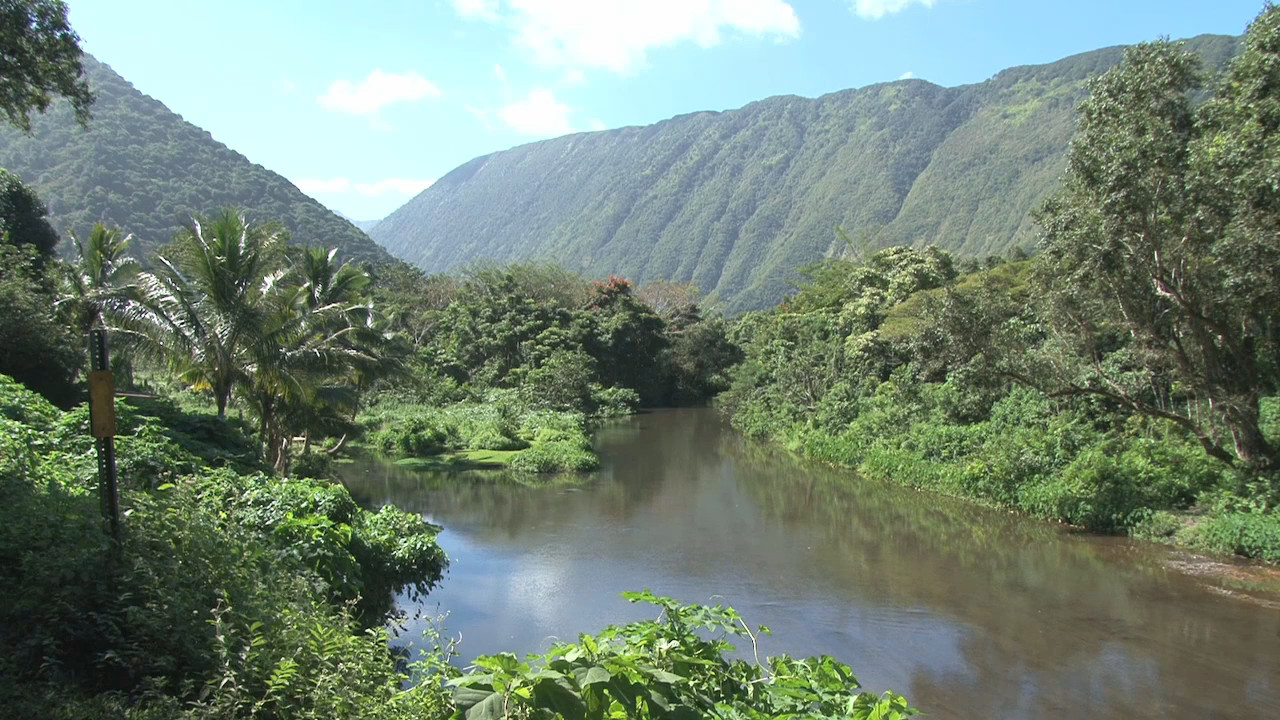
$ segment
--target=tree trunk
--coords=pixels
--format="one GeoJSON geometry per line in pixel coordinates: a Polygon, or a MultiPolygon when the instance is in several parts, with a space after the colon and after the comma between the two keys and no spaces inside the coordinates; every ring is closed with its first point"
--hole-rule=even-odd
{"type": "Polygon", "coordinates": [[[1275,453],[1261,430],[1258,405],[1256,398],[1250,398],[1253,402],[1230,403],[1225,413],[1233,440],[1236,454],[1245,467],[1257,471],[1267,471],[1275,467],[1275,453]]]}

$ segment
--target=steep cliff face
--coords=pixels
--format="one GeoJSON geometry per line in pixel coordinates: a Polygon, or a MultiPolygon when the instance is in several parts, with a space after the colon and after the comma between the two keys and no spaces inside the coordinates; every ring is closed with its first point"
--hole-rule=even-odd
{"type": "MultiPolygon", "coordinates": [[[[592,275],[619,274],[641,283],[656,280],[691,282],[733,311],[772,305],[788,290],[794,268],[833,253],[848,252],[834,230],[838,227],[871,247],[935,244],[965,255],[990,255],[1035,242],[1031,212],[1055,187],[1074,126],[1074,108],[1085,95],[1087,77],[1119,62],[1123,48],[1108,48],[1045,65],[1011,68],[980,84],[946,89],[918,79],[875,85],[816,98],[774,97],[729,112],[685,114],[653,125],[571,135],[478,157],[454,170],[374,227],[371,236],[395,255],[431,271],[443,271],[478,260],[549,259],[592,275]]],[[[1204,36],[1187,42],[1214,68],[1234,53],[1237,38],[1204,36]]]]}

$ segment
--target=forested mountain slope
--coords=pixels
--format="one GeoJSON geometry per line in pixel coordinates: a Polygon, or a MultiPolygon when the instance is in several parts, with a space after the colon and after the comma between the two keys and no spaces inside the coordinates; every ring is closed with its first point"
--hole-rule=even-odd
{"type": "Polygon", "coordinates": [[[6,125],[0,128],[0,166],[13,171],[36,190],[50,208],[50,221],[64,236],[69,228],[84,235],[97,219],[135,234],[137,251],[143,253],[170,240],[174,232],[198,213],[209,213],[227,205],[245,209],[251,220],[279,220],[289,229],[294,244],[338,246],[346,257],[370,260],[389,260],[388,255],[356,227],[301,192],[289,180],[254,163],[211,137],[209,133],[187,122],[158,101],[140,92],[103,63],[86,56],[85,63],[91,88],[97,95],[88,129],[79,128],[67,103],[60,103],[43,116],[35,117],[30,137],[6,125]]]}
{"type": "MultiPolygon", "coordinates": [[[[1052,64],[1011,68],[980,84],[947,89],[915,78],[810,98],[772,97],[733,111],[685,114],[653,125],[570,135],[476,158],[452,171],[376,226],[370,235],[395,255],[435,272],[478,260],[551,259],[590,274],[618,273],[640,283],[658,280],[691,282],[734,312],[775,304],[789,289],[794,268],[828,255],[853,252],[837,239],[836,226],[875,247],[936,244],[962,255],[988,255],[1036,241],[1030,213],[1056,185],[1074,126],[1074,108],[1084,96],[1086,78],[1119,62],[1123,48],[1115,47],[1070,57],[1052,64]]],[[[1203,35],[1186,43],[1214,69],[1236,52],[1238,38],[1203,35]]]]}

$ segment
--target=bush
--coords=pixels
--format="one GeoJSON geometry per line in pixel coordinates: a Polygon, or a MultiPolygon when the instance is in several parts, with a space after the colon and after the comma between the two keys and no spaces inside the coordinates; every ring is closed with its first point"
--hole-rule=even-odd
{"type": "Polygon", "coordinates": [[[1280,563],[1280,514],[1274,512],[1229,512],[1211,515],[1178,535],[1179,539],[1192,545],[1211,552],[1224,553],[1233,553],[1274,563],[1280,563]]]}
{"type": "Polygon", "coordinates": [[[1172,540],[1176,534],[1181,528],[1182,524],[1177,515],[1169,511],[1159,510],[1150,513],[1136,521],[1130,529],[1131,536],[1140,539],[1159,542],[1172,540]]]}
{"type": "Polygon", "coordinates": [[[300,478],[324,479],[329,478],[332,471],[332,458],[324,453],[308,452],[299,455],[292,460],[291,475],[300,478]]]}
{"type": "Polygon", "coordinates": [[[561,441],[537,443],[513,456],[510,465],[511,469],[523,472],[542,473],[565,471],[589,471],[598,469],[600,464],[598,456],[589,450],[584,449],[577,443],[561,441]]]}
{"type": "Polygon", "coordinates": [[[474,434],[468,443],[468,449],[479,450],[505,451],[520,450],[529,447],[529,443],[517,438],[506,436],[495,426],[485,426],[474,434]]]}
{"type": "Polygon", "coordinates": [[[592,383],[589,403],[592,415],[596,417],[617,417],[633,414],[640,404],[640,397],[635,390],[625,387],[611,387],[605,388],[592,383]]]}
{"type": "Polygon", "coordinates": [[[734,650],[725,636],[749,639],[754,644],[756,636],[732,607],[688,606],[646,593],[623,593],[632,602],[648,602],[661,608],[660,619],[606,628],[600,635],[580,635],[578,644],[558,643],[544,656],[525,663],[508,653],[476,658],[477,671],[451,680],[458,717],[580,717],[690,718],[711,717],[758,718],[782,717],[875,718],[902,720],[917,713],[903,697],[889,691],[882,696],[862,692],[850,668],[827,656],[796,660],[784,655],[756,663],[725,657],[734,650]]]}
{"type": "MultiPolygon", "coordinates": [[[[240,475],[227,468],[184,476],[154,489],[121,488],[121,504],[126,510],[119,547],[113,544],[100,518],[93,467],[73,414],[53,418],[37,404],[27,417],[70,434],[66,443],[49,442],[50,431],[11,419],[12,413],[0,411],[0,585],[23,590],[0,596],[0,701],[16,716],[122,717],[295,716],[381,716],[407,707],[442,712],[444,701],[431,687],[401,693],[403,678],[388,647],[385,630],[365,631],[364,625],[380,626],[397,587],[425,591],[438,581],[446,559],[434,539],[438,529],[417,516],[388,507],[375,514],[359,509],[343,487],[312,480],[283,480],[264,474],[240,475]]],[[[184,466],[200,463],[161,433],[150,441],[155,458],[184,466]]],[[[136,435],[121,436],[122,461],[138,462],[123,449],[142,444],[136,435]]],[[[156,429],[154,418],[124,418],[144,434],[156,429]]],[[[19,394],[0,383],[0,403],[19,394]]]]}
{"type": "Polygon", "coordinates": [[[521,418],[518,433],[519,438],[532,441],[540,430],[546,429],[563,431],[568,433],[585,434],[586,430],[586,418],[582,413],[563,411],[537,410],[524,414],[521,418]]]}
{"type": "Polygon", "coordinates": [[[438,454],[447,449],[451,433],[457,431],[438,413],[433,412],[390,419],[371,436],[372,445],[380,451],[387,454],[422,457],[438,454]]]}

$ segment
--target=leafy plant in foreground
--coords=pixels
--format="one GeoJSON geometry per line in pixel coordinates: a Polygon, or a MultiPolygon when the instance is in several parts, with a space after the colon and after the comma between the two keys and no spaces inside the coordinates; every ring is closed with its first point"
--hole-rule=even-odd
{"type": "MultiPolygon", "coordinates": [[[[647,591],[623,593],[630,602],[645,602],[662,608],[658,619],[607,628],[597,635],[580,635],[578,644],[557,644],[544,657],[532,656],[524,663],[509,652],[475,659],[476,671],[448,682],[454,689],[455,719],[488,720],[504,717],[564,718],[574,720],[609,718],[755,718],[802,717],[895,720],[917,714],[904,698],[890,691],[879,697],[862,691],[849,667],[826,655],[799,660],[783,655],[763,662],[726,659],[725,654],[735,649],[724,636],[748,637],[755,648],[756,636],[734,609],[721,606],[688,606],[647,591]]],[[[760,626],[758,632],[769,634],[768,628],[760,626]]]]}

